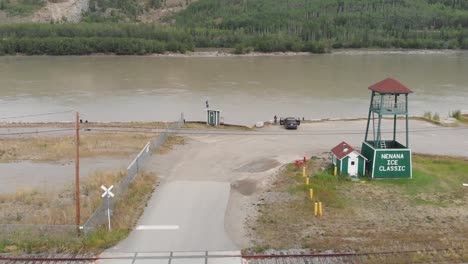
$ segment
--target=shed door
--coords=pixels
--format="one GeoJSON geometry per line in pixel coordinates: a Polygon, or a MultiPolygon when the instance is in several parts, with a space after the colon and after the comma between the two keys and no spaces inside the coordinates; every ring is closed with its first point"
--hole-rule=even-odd
{"type": "Polygon", "coordinates": [[[358,174],[358,159],[357,157],[351,158],[353,157],[350,157],[348,163],[348,172],[349,176],[357,176],[358,174]]]}
{"type": "Polygon", "coordinates": [[[210,112],[209,117],[209,124],[214,125],[215,123],[215,114],[214,112],[210,112]]]}

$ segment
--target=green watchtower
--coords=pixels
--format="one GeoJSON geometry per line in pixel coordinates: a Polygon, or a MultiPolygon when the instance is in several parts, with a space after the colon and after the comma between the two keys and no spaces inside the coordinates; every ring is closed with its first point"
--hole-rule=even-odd
{"type": "Polygon", "coordinates": [[[408,124],[408,94],[412,93],[411,90],[393,78],[388,78],[369,87],[372,92],[365,137],[361,152],[368,160],[367,168],[372,178],[412,178],[412,168],[411,149],[409,149],[408,124]],[[405,145],[397,141],[396,134],[397,120],[398,116],[404,117],[406,125],[405,128],[406,134],[405,145]],[[382,122],[388,122],[387,117],[393,117],[393,131],[391,140],[382,138],[382,122]],[[370,135],[370,126],[372,123],[372,135],[370,135]]]}

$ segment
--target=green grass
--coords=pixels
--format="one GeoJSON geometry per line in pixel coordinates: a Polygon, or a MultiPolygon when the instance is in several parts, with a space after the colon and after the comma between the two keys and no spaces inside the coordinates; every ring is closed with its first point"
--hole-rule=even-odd
{"type": "Polygon", "coordinates": [[[302,175],[302,169],[296,169],[294,164],[288,164],[282,173],[286,175],[284,176],[294,179],[286,186],[286,190],[290,195],[307,196],[308,198],[310,188],[312,188],[314,192],[314,202],[322,202],[333,208],[344,208],[346,202],[342,197],[338,195],[338,189],[351,182],[348,177],[338,176],[333,176],[330,169],[316,173],[310,169],[314,167],[314,161],[308,161],[307,166],[308,170],[306,175],[314,175],[309,177],[309,186],[306,186],[305,179],[302,175]]]}
{"type": "Polygon", "coordinates": [[[460,183],[468,181],[468,162],[460,158],[413,155],[413,179],[372,180],[362,177],[359,182],[352,181],[347,177],[333,176],[330,170],[320,170],[330,162],[325,159],[313,160],[308,163],[307,170],[311,178],[311,185],[314,190],[314,200],[309,199],[308,191],[301,169],[295,169],[294,163],[284,166],[269,191],[275,198],[276,192],[287,198],[259,204],[258,209],[258,216],[251,224],[247,222],[253,233],[254,246],[246,252],[255,252],[269,248],[275,249],[306,248],[318,252],[329,250],[336,252],[347,252],[398,251],[423,249],[423,252],[403,256],[383,255],[363,263],[396,263],[408,261],[418,261],[429,262],[436,260],[440,257],[441,261],[458,262],[466,256],[466,239],[459,237],[466,232],[466,226],[459,212],[466,206],[468,190],[460,183]],[[451,255],[438,255],[435,259],[429,249],[434,248],[461,248],[465,248],[451,255]],[[323,202],[324,212],[323,217],[314,217],[313,202],[323,202]],[[408,228],[401,225],[410,222],[412,226],[408,228]]]}
{"type": "Polygon", "coordinates": [[[455,200],[463,198],[466,192],[461,184],[468,181],[468,162],[461,159],[442,157],[434,157],[415,155],[413,158],[413,179],[387,179],[372,181],[373,184],[394,186],[400,188],[410,198],[412,202],[419,204],[429,204],[443,206],[449,205],[455,200]]]}

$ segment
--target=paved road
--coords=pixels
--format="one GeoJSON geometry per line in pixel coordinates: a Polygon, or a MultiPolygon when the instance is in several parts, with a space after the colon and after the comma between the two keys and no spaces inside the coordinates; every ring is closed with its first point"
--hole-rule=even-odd
{"type": "MultiPolygon", "coordinates": [[[[134,252],[238,250],[248,245],[243,223],[249,211],[244,208],[250,195],[265,184],[262,180],[276,171],[281,165],[303,156],[310,156],[329,150],[343,140],[359,148],[363,139],[363,133],[366,125],[365,121],[354,121],[303,124],[297,132],[286,132],[280,127],[271,127],[252,132],[233,132],[226,131],[215,134],[196,134],[188,135],[188,143],[167,154],[154,157],[151,165],[163,179],[163,183],[156,191],[138,224],[144,228],[133,231],[130,236],[108,252],[134,252]],[[248,185],[234,191],[231,187],[246,179],[251,180],[248,185]],[[168,230],[153,230],[164,227],[168,230]]],[[[422,121],[411,121],[410,145],[414,152],[453,155],[468,156],[468,140],[466,127],[454,129],[438,127],[422,121]]],[[[384,121],[384,125],[390,128],[391,121],[384,121]]]]}
{"type": "Polygon", "coordinates": [[[196,182],[188,181],[173,181],[165,184],[158,190],[148,206],[146,212],[140,220],[136,230],[128,238],[112,250],[119,252],[144,252],[167,251],[206,251],[233,250],[237,249],[233,242],[227,237],[224,231],[224,216],[229,197],[230,185],[226,182],[220,182],[200,181],[196,182]]]}

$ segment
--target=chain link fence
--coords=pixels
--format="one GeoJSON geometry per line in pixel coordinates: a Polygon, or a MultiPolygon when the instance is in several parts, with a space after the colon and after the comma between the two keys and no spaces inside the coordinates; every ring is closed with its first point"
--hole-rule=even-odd
{"type": "Polygon", "coordinates": [[[91,231],[96,229],[106,224],[108,220],[108,207],[111,217],[113,212],[114,207],[117,200],[122,198],[132,182],[134,181],[136,177],[144,168],[152,153],[164,144],[169,136],[176,133],[178,129],[182,128],[184,121],[184,117],[182,113],[178,121],[169,123],[165,129],[154,139],[150,142],[148,142],[128,167],[127,170],[127,174],[119,183],[115,185],[112,191],[115,195],[113,199],[103,199],[101,203],[91,216],[85,223],[82,228],[86,236],[91,231]]]}

